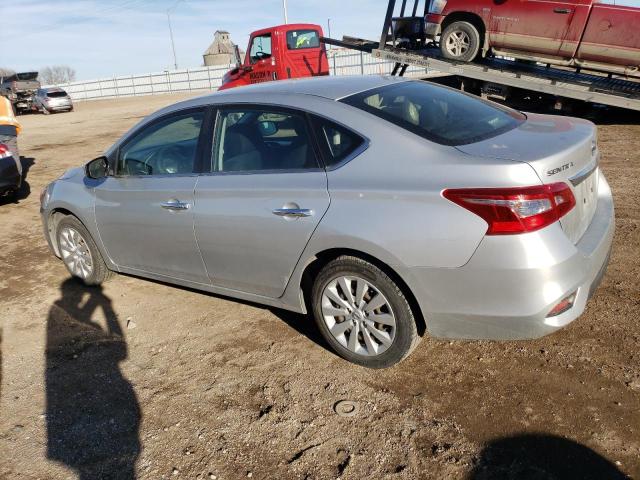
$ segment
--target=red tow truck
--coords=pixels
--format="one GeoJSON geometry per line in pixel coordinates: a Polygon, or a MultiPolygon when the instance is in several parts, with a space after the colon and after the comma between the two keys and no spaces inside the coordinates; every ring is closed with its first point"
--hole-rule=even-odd
{"type": "Polygon", "coordinates": [[[323,32],[321,26],[310,24],[287,24],[256,31],[252,33],[244,62],[226,74],[223,79],[221,90],[263,82],[293,78],[324,76],[329,75],[329,67],[325,44],[321,42],[323,32]]]}
{"type": "Polygon", "coordinates": [[[324,37],[321,26],[310,24],[289,24],[258,30],[252,34],[244,62],[238,57],[238,65],[224,76],[221,90],[262,82],[330,75],[326,44],[370,54],[376,60],[383,60],[395,65],[391,74],[402,76],[410,66],[425,69],[424,79],[439,71],[439,78],[429,80],[459,88],[471,93],[518,105],[549,103],[559,109],[599,104],[640,111],[640,78],[637,70],[640,65],[640,9],[620,4],[638,0],[389,0],[380,40],[365,40],[349,36],[339,40],[324,37]]]}

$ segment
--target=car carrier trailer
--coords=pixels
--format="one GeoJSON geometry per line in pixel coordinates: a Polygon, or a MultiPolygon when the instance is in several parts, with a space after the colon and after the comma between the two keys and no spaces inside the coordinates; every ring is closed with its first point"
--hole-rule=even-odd
{"type": "Polygon", "coordinates": [[[403,75],[409,66],[417,66],[458,78],[464,89],[473,93],[500,97],[506,99],[513,95],[524,96],[531,92],[554,98],[559,107],[569,99],[640,111],[640,82],[627,77],[612,74],[588,73],[579,70],[529,62],[520,62],[508,59],[487,57],[472,63],[457,62],[443,58],[438,50],[427,38],[424,25],[430,2],[426,0],[423,10],[419,11],[420,0],[414,0],[410,15],[406,0],[402,0],[399,10],[397,0],[389,0],[380,41],[365,40],[347,36],[340,40],[323,37],[322,41],[327,44],[370,53],[376,58],[394,62],[393,75],[403,75]]]}

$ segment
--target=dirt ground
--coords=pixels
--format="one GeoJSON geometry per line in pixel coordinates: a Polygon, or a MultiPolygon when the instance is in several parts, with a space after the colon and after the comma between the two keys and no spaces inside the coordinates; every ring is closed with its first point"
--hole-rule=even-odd
{"type": "Polygon", "coordinates": [[[69,168],[97,156],[141,117],[180,97],[160,96],[77,104],[75,113],[21,118],[25,131],[20,141],[28,182],[18,203],[0,203],[0,359],[0,479],[180,478],[225,479],[254,478],[344,479],[379,478],[509,479],[640,478],[640,160],[640,118],[603,113],[599,121],[603,169],[613,187],[617,210],[615,246],[608,273],[584,315],[565,330],[544,339],[524,342],[451,342],[426,338],[408,360],[392,369],[377,372],[350,365],[329,352],[306,317],[127,276],[118,276],[102,288],[89,289],[71,280],[62,264],[49,253],[41,231],[38,196],[42,188],[69,168]],[[360,409],[353,418],[336,416],[333,404],[344,399],[357,401],[360,409]]]}

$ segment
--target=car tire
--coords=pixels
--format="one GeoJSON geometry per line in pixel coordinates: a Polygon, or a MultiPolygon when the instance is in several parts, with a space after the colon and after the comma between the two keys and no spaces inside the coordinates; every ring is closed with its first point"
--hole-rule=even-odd
{"type": "Polygon", "coordinates": [[[377,369],[390,367],[398,363],[408,356],[420,341],[412,309],[403,291],[393,279],[378,267],[360,258],[349,256],[342,256],[327,264],[316,277],[313,285],[311,297],[315,321],[324,338],[337,354],[351,362],[369,368],[377,369]],[[352,292],[348,294],[343,290],[345,286],[352,292]],[[351,310],[346,310],[345,305],[349,305],[351,310]],[[363,299],[358,302],[358,295],[363,299]],[[376,320],[385,322],[379,324],[376,320]]]}
{"type": "Polygon", "coordinates": [[[108,268],[95,242],[89,232],[79,220],[72,216],[67,216],[58,222],[56,230],[56,238],[58,249],[65,266],[71,275],[81,280],[88,286],[97,286],[108,280],[114,274],[108,268]]]}
{"type": "Polygon", "coordinates": [[[447,59],[465,62],[471,62],[477,57],[480,50],[481,40],[481,36],[477,28],[471,23],[464,21],[456,21],[446,27],[441,35],[440,42],[440,47],[442,55],[447,59]]]}

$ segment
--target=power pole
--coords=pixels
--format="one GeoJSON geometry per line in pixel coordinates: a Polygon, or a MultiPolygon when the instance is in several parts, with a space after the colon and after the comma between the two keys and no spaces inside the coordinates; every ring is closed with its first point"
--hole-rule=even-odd
{"type": "Polygon", "coordinates": [[[176,52],[175,50],[175,46],[170,17],[170,12],[171,11],[167,10],[167,16],[169,29],[171,44],[174,62],[174,70],[178,69],[176,52]]]}
{"type": "Polygon", "coordinates": [[[288,19],[287,4],[287,0],[283,0],[284,19],[284,23],[287,24],[288,24],[288,19]]]}
{"type": "Polygon", "coordinates": [[[167,9],[167,15],[170,38],[173,56],[174,62],[174,69],[177,70],[178,68],[177,58],[176,53],[174,40],[170,16],[171,12],[175,10],[178,5],[182,2],[187,0],[177,0],[173,5],[173,6],[167,9]]]}

